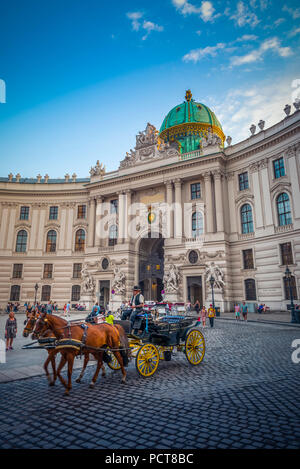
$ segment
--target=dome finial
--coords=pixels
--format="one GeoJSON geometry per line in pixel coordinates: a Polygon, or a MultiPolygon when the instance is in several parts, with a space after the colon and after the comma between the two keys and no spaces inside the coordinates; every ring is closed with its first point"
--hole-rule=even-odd
{"type": "Polygon", "coordinates": [[[190,89],[189,88],[186,92],[185,98],[187,102],[190,102],[192,98],[192,94],[190,89]]]}

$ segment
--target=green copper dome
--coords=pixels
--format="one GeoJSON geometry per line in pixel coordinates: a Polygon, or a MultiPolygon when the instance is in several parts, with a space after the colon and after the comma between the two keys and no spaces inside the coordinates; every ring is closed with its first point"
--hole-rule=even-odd
{"type": "Polygon", "coordinates": [[[223,145],[225,138],[222,127],[215,114],[206,105],[197,102],[193,100],[190,90],[187,90],[184,102],[174,107],[167,115],[164,120],[160,129],[159,138],[164,141],[178,141],[181,152],[192,151],[201,148],[201,140],[208,135],[208,131],[220,137],[223,145]]]}

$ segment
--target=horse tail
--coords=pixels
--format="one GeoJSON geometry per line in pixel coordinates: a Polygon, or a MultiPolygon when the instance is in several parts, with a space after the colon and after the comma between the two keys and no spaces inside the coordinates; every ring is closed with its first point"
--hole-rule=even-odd
{"type": "Polygon", "coordinates": [[[127,366],[131,357],[131,351],[128,340],[127,336],[124,329],[121,325],[117,324],[114,325],[117,329],[119,333],[120,341],[120,348],[121,348],[120,352],[123,359],[124,365],[125,366],[127,366]]]}

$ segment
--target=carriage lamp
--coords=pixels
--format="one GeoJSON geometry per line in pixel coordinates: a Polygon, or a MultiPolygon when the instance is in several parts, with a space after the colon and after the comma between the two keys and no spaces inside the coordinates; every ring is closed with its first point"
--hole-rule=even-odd
{"type": "Polygon", "coordinates": [[[296,317],[295,312],[293,298],[293,294],[291,282],[292,275],[290,270],[287,265],[285,272],[285,277],[287,281],[287,285],[289,289],[290,297],[291,315],[291,323],[296,323],[298,322],[296,317]]]}
{"type": "Polygon", "coordinates": [[[35,287],[35,303],[36,305],[37,292],[39,287],[37,283],[36,282],[34,289],[35,287]]]}

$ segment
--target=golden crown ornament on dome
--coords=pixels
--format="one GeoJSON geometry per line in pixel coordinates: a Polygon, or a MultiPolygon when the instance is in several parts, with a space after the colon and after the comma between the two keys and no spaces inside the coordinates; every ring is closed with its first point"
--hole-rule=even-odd
{"type": "Polygon", "coordinates": [[[192,94],[190,89],[189,88],[186,92],[185,98],[187,102],[190,102],[192,98],[192,94]]]}

